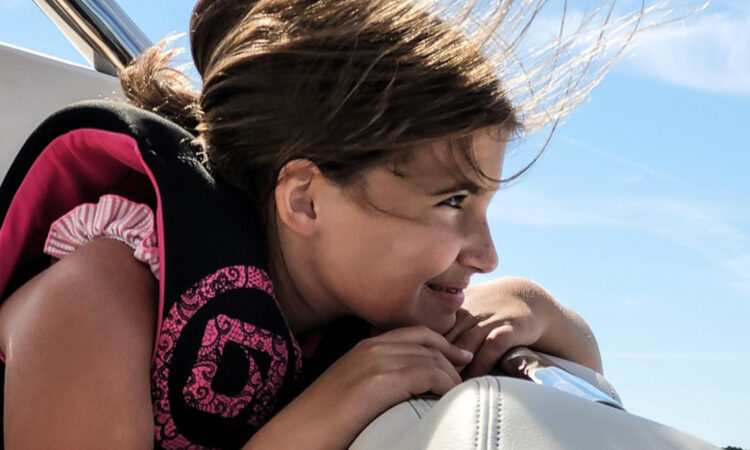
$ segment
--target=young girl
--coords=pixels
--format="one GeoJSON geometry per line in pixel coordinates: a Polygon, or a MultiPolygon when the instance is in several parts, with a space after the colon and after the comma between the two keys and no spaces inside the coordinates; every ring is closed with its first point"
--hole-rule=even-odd
{"type": "MultiPolygon", "coordinates": [[[[4,259],[0,274],[0,344],[5,358],[4,437],[7,448],[135,448],[158,447],[343,448],[378,414],[413,395],[430,392],[442,395],[465,378],[486,374],[511,346],[529,345],[602,371],[596,342],[585,323],[532,282],[514,277],[469,287],[471,275],[493,271],[498,262],[485,215],[490,201],[500,186],[505,144],[521,127],[539,118],[521,108],[533,99],[511,103],[512,86],[497,78],[497,62],[482,51],[500,21],[489,21],[471,37],[420,3],[408,1],[200,0],[191,21],[192,56],[202,79],[202,93],[193,92],[158,47],[149,50],[121,74],[124,90],[135,107],[103,103],[79,104],[52,117],[28,140],[3,185],[5,219],[0,237],[4,259]]],[[[577,100],[569,91],[561,102],[546,104],[548,119],[557,119],[577,100]]],[[[489,18],[503,18],[514,2],[502,2],[489,18]]]]}

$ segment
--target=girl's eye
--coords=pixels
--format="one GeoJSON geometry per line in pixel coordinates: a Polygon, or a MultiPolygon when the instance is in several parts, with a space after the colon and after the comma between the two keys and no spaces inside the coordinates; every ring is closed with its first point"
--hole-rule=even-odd
{"type": "Polygon", "coordinates": [[[448,206],[455,209],[461,209],[463,203],[467,196],[468,195],[455,195],[445,200],[440,203],[441,206],[448,206]]]}

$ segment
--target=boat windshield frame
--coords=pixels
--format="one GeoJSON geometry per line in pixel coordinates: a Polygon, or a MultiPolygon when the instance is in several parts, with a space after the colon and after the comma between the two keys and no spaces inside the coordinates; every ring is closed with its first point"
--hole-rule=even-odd
{"type": "Polygon", "coordinates": [[[34,0],[35,3],[81,54],[96,71],[115,76],[144,50],[152,45],[151,41],[123,10],[115,0],[34,0]]]}

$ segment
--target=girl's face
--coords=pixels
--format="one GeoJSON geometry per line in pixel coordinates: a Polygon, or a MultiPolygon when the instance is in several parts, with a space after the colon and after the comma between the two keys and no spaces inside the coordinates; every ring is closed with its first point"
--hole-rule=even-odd
{"type": "MultiPolygon", "coordinates": [[[[410,161],[395,168],[374,168],[363,174],[364,197],[334,184],[327,184],[317,203],[320,226],[312,251],[314,258],[308,273],[314,276],[319,287],[313,294],[331,310],[361,317],[376,327],[384,329],[420,324],[442,333],[453,327],[456,312],[461,306],[471,275],[493,271],[497,264],[497,257],[486,219],[488,205],[497,185],[475,175],[468,163],[445,143],[418,150],[410,161]]],[[[487,130],[480,130],[472,137],[477,164],[485,174],[494,179],[500,179],[505,144],[490,136],[487,130]]]]}

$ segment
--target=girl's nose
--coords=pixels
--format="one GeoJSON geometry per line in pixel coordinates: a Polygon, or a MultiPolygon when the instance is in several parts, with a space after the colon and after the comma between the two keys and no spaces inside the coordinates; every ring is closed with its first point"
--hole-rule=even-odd
{"type": "Polygon", "coordinates": [[[458,262],[467,267],[471,268],[477,272],[482,273],[488,273],[493,271],[498,265],[498,257],[490,232],[486,218],[483,218],[474,226],[472,231],[468,237],[467,244],[462,250],[458,258],[458,262]]]}

